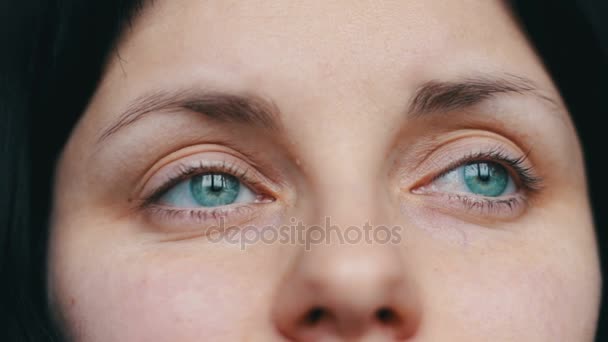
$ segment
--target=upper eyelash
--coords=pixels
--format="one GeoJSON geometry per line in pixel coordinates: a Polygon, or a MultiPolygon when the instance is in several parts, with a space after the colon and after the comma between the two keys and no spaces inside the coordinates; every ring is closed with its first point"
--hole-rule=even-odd
{"type": "Polygon", "coordinates": [[[542,189],[542,180],[540,177],[536,176],[531,167],[525,165],[525,161],[527,160],[529,153],[517,158],[512,158],[500,148],[497,147],[489,151],[472,153],[446,167],[444,171],[435,176],[431,181],[434,181],[444,176],[448,173],[459,167],[463,166],[470,162],[497,162],[507,166],[514,170],[522,186],[527,190],[531,192],[536,192],[542,189]]]}
{"type": "MultiPolygon", "coordinates": [[[[542,187],[542,179],[535,175],[531,167],[524,165],[529,153],[517,158],[513,158],[508,155],[500,148],[495,148],[486,152],[480,152],[472,153],[446,167],[444,171],[435,176],[431,181],[434,181],[444,176],[455,169],[473,161],[484,162],[482,161],[497,162],[508,166],[516,172],[521,184],[526,190],[534,192],[539,191],[542,187]]],[[[220,172],[229,174],[234,176],[240,180],[244,180],[247,184],[253,187],[257,187],[260,182],[253,179],[247,176],[249,170],[241,168],[232,163],[222,161],[221,164],[205,165],[203,161],[199,161],[199,166],[185,165],[181,164],[177,166],[177,175],[170,176],[167,181],[152,194],[143,201],[143,206],[148,206],[158,201],[167,191],[181,182],[186,180],[192,176],[207,172],[220,172]]]]}
{"type": "Polygon", "coordinates": [[[192,176],[198,175],[203,173],[218,172],[229,174],[235,177],[253,187],[257,187],[260,182],[250,177],[247,176],[249,170],[241,168],[232,163],[222,161],[221,164],[205,165],[205,162],[199,161],[198,166],[187,165],[181,164],[177,166],[177,174],[168,177],[167,181],[143,201],[143,206],[145,207],[155,203],[168,191],[179,183],[188,179],[192,176]]]}

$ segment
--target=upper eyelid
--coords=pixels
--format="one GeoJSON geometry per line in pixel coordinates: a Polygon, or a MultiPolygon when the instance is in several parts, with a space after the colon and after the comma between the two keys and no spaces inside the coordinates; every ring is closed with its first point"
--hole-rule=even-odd
{"type": "MultiPolygon", "coordinates": [[[[544,188],[543,179],[537,175],[531,167],[527,168],[521,164],[526,160],[526,156],[522,156],[517,160],[507,160],[508,157],[501,157],[490,150],[486,153],[480,153],[464,157],[458,161],[454,162],[453,165],[445,167],[442,171],[433,176],[430,181],[426,181],[411,188],[409,192],[416,193],[425,193],[425,188],[444,176],[462,167],[468,163],[477,161],[482,162],[491,162],[500,164],[511,163],[511,166],[506,166],[507,170],[516,186],[519,193],[531,194],[540,192],[544,188]],[[513,176],[513,168],[516,174],[513,176]]],[[[484,198],[483,196],[471,195],[471,198],[477,197],[484,198]]],[[[450,192],[446,192],[448,195],[450,192]]]]}
{"type": "MultiPolygon", "coordinates": [[[[517,139],[498,131],[492,130],[485,128],[460,128],[452,133],[444,134],[437,136],[433,136],[423,144],[421,148],[413,149],[416,153],[408,164],[414,166],[413,169],[419,169],[424,168],[429,165],[429,160],[432,162],[440,152],[446,149],[453,150],[455,145],[458,146],[468,144],[476,147],[483,146],[487,150],[489,145],[493,149],[515,152],[514,154],[521,155],[530,155],[531,147],[517,139]],[[523,149],[519,147],[523,145],[523,149]]],[[[466,153],[471,153],[472,148],[468,148],[466,153]]]]}
{"type": "Polygon", "coordinates": [[[179,181],[183,181],[196,174],[199,169],[202,173],[207,170],[210,172],[221,172],[233,174],[241,181],[246,177],[245,185],[252,187],[259,191],[263,184],[264,191],[273,195],[277,192],[276,185],[255,168],[244,161],[237,160],[238,158],[222,152],[201,152],[174,161],[157,169],[148,179],[144,181],[140,189],[137,196],[144,199],[153,197],[163,190],[168,191],[172,185],[177,185],[179,181]],[[211,157],[210,154],[218,155],[214,158],[211,157]],[[189,174],[184,176],[186,170],[189,174]]]}
{"type": "Polygon", "coordinates": [[[473,154],[467,155],[460,159],[445,167],[443,171],[433,178],[434,180],[440,178],[446,174],[466,165],[467,163],[474,162],[492,162],[502,164],[504,163],[509,164],[508,166],[514,167],[519,169],[521,165],[527,158],[525,155],[520,157],[514,158],[509,157],[502,154],[500,150],[496,150],[494,151],[490,150],[487,152],[480,152],[473,154]]]}
{"type": "Polygon", "coordinates": [[[225,165],[206,167],[202,165],[196,166],[184,166],[180,164],[181,168],[176,174],[165,181],[161,187],[156,189],[151,195],[147,196],[147,203],[154,201],[182,182],[187,181],[193,177],[202,173],[207,172],[214,173],[212,172],[229,174],[235,177],[240,181],[245,181],[246,185],[256,185],[259,183],[254,180],[246,177],[247,170],[240,172],[236,172],[232,167],[225,165]]]}
{"type": "Polygon", "coordinates": [[[414,170],[410,170],[411,176],[406,174],[403,178],[402,187],[409,188],[409,192],[431,182],[451,170],[464,164],[469,161],[484,159],[488,161],[496,161],[501,162],[509,167],[514,167],[505,161],[512,160],[516,160],[520,161],[519,166],[523,169],[532,177],[540,179],[532,162],[528,157],[529,153],[524,152],[510,143],[500,143],[498,140],[486,137],[482,137],[483,142],[477,137],[470,136],[452,140],[439,146],[427,154],[414,170]],[[503,158],[496,158],[500,155],[503,158]]]}

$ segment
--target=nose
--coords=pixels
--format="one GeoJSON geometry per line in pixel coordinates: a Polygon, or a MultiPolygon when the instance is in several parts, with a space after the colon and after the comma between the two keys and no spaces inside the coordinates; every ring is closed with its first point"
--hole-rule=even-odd
{"type": "Polygon", "coordinates": [[[420,307],[414,282],[408,278],[405,266],[396,246],[366,244],[358,245],[334,245],[315,245],[311,250],[301,252],[291,265],[290,272],[281,285],[275,305],[274,318],[277,326],[283,335],[292,340],[301,341],[355,340],[372,338],[381,341],[405,340],[415,335],[420,318],[420,307]]]}

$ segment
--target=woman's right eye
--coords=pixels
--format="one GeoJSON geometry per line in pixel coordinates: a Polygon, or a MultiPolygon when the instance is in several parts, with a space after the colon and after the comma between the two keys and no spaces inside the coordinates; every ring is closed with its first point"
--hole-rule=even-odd
{"type": "Polygon", "coordinates": [[[159,204],[177,208],[219,207],[239,203],[251,203],[256,201],[257,195],[240,181],[237,177],[227,173],[217,172],[209,172],[193,176],[181,182],[167,190],[158,200],[159,204]]]}
{"type": "Polygon", "coordinates": [[[199,230],[203,227],[220,223],[224,220],[232,225],[243,223],[267,208],[266,204],[275,202],[280,190],[272,179],[268,178],[244,158],[236,156],[237,152],[229,151],[217,151],[223,147],[212,145],[205,148],[218,150],[201,152],[185,156],[179,151],[160,160],[158,164],[166,160],[174,160],[159,167],[152,166],[153,174],[147,178],[140,190],[138,209],[148,221],[158,227],[184,230],[190,228],[199,230]]]}

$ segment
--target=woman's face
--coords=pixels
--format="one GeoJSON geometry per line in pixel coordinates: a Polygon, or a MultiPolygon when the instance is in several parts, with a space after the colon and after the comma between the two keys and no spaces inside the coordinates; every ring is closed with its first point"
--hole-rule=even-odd
{"type": "Polygon", "coordinates": [[[59,320],[74,341],[204,341],[337,340],[498,341],[592,341],[595,328],[601,284],[580,146],[567,111],[543,66],[501,1],[180,1],[154,1],[126,30],[87,109],[71,137],[57,166],[51,239],[49,294],[59,320]]]}

